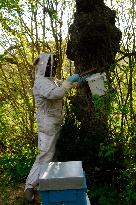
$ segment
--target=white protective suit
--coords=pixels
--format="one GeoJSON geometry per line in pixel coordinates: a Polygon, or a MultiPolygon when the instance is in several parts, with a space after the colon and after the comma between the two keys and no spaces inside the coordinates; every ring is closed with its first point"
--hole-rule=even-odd
{"type": "Polygon", "coordinates": [[[40,168],[43,163],[46,162],[52,161],[55,153],[55,148],[56,142],[59,136],[61,126],[63,117],[63,98],[67,91],[71,88],[73,84],[70,82],[65,80],[60,86],[60,81],[56,80],[56,79],[51,77],[52,75],[52,66],[51,69],[50,77],[44,77],[45,75],[47,64],[50,57],[51,57],[51,65],[53,65],[53,55],[51,54],[45,54],[43,53],[39,55],[39,61],[36,66],[36,73],[34,85],[33,90],[33,92],[37,106],[37,112],[38,134],[38,146],[40,153],[36,158],[36,159],[30,172],[27,178],[26,183],[25,190],[28,188],[34,188],[38,183],[40,168]]]}

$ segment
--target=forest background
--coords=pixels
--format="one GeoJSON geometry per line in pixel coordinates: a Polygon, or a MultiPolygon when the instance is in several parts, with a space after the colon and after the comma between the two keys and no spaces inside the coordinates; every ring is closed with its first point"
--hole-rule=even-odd
{"type": "MultiPolygon", "coordinates": [[[[23,1],[19,0],[8,0],[4,1],[0,0],[0,4],[0,168],[0,194],[0,205],[12,204],[19,205],[23,192],[23,188],[25,181],[27,175],[38,151],[37,148],[37,127],[35,115],[36,112],[35,103],[32,93],[32,89],[34,80],[34,72],[33,61],[40,52],[51,52],[56,54],[58,60],[57,69],[57,78],[65,78],[75,72],[73,62],[67,59],[66,50],[68,38],[68,29],[73,20],[73,16],[75,9],[75,0],[27,0],[23,1]]],[[[90,169],[90,174],[88,180],[90,180],[89,195],[92,204],[99,205],[132,205],[136,204],[136,117],[136,94],[135,90],[136,82],[136,35],[136,0],[105,0],[105,4],[117,11],[116,25],[122,32],[122,39],[120,43],[120,51],[116,56],[116,65],[114,69],[110,71],[112,86],[112,90],[109,90],[107,99],[110,99],[106,114],[108,117],[107,121],[109,130],[111,134],[109,139],[102,142],[99,138],[95,141],[96,145],[95,154],[99,160],[95,163],[89,165],[90,169]]],[[[102,107],[102,103],[101,98],[94,97],[93,101],[98,117],[102,107]]],[[[68,97],[65,98],[65,119],[68,115],[69,103],[68,97]]],[[[80,129],[79,122],[75,121],[76,127],[80,129]]],[[[68,96],[73,96],[75,92],[70,92],[68,96]]],[[[71,144],[70,138],[67,138],[67,143],[71,144]]],[[[65,129],[65,135],[69,136],[65,129]]]]}

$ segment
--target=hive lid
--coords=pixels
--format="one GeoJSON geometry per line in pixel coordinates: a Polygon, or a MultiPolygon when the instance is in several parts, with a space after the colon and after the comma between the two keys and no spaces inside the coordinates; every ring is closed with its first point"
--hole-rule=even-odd
{"type": "Polygon", "coordinates": [[[49,162],[42,165],[40,174],[39,179],[39,190],[57,190],[74,189],[80,189],[84,187],[84,179],[82,166],[82,162],[80,161],[70,161],[66,162],[49,162]]]}

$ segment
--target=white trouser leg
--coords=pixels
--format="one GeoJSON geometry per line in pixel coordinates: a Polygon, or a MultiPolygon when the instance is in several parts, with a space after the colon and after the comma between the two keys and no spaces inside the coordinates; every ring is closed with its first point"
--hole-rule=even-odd
{"type": "Polygon", "coordinates": [[[86,194],[87,205],[91,205],[90,202],[88,195],[86,194]]]}
{"type": "Polygon", "coordinates": [[[28,188],[33,188],[37,185],[38,185],[40,170],[41,165],[45,162],[48,162],[52,160],[55,153],[55,148],[56,142],[58,138],[59,134],[59,131],[54,134],[55,135],[50,136],[45,134],[46,133],[39,132],[38,139],[38,147],[40,151],[40,153],[36,158],[35,162],[34,163],[26,180],[25,191],[28,188]]]}

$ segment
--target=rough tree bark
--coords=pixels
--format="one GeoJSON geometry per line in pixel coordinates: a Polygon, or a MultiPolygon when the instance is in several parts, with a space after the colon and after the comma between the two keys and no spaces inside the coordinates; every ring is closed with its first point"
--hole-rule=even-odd
{"type": "Polygon", "coordinates": [[[76,7],[77,9],[74,16],[74,23],[70,26],[69,33],[70,37],[67,46],[67,57],[75,62],[76,72],[83,73],[81,72],[87,71],[91,74],[91,68],[96,68],[96,72],[102,72],[108,69],[115,61],[115,56],[119,48],[119,44],[121,37],[121,33],[119,29],[115,25],[116,12],[105,5],[103,0],[86,0],[84,1],[80,0],[76,0],[76,7]]]}

